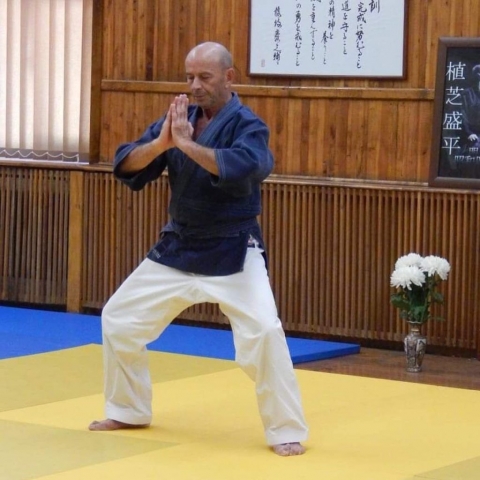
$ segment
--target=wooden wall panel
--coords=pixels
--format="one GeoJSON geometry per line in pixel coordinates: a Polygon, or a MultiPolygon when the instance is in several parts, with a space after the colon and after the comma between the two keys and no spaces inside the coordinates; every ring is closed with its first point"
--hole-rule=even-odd
{"type": "Polygon", "coordinates": [[[68,213],[69,200],[68,175],[62,171],[21,169],[12,167],[0,169],[0,223],[2,231],[0,238],[0,299],[15,302],[60,305],[65,304],[67,284],[68,224],[69,220],[68,213]]]}
{"type": "MultiPolygon", "coordinates": [[[[265,183],[263,189],[263,210],[261,221],[269,251],[271,279],[283,323],[288,331],[317,336],[388,342],[401,342],[406,332],[406,326],[389,302],[390,289],[389,280],[396,258],[410,252],[439,255],[448,259],[453,267],[449,280],[442,285],[447,303],[434,311],[446,318],[445,322],[429,323],[428,328],[429,343],[436,346],[474,351],[477,347],[477,319],[480,312],[475,293],[480,272],[480,232],[476,227],[480,218],[480,196],[426,189],[340,185],[274,177],[265,183]]],[[[100,308],[121,282],[142,259],[157,237],[157,232],[166,220],[167,184],[165,176],[141,192],[129,192],[110,175],[96,173],[85,175],[85,213],[84,238],[86,257],[84,264],[83,287],[86,293],[84,307],[100,308]]],[[[189,320],[224,324],[226,320],[215,306],[203,304],[185,311],[180,317],[189,320]]]]}
{"type": "Polygon", "coordinates": [[[97,172],[84,175],[84,216],[83,243],[85,247],[82,279],[83,307],[100,308],[120,284],[145,256],[157,238],[161,227],[167,220],[166,207],[168,199],[167,179],[163,177],[141,193],[133,192],[119,182],[110,174],[97,172]]]}
{"type": "MultiPolygon", "coordinates": [[[[225,44],[234,55],[238,83],[235,87],[244,102],[265,119],[271,130],[271,146],[276,158],[275,175],[264,184],[264,212],[261,218],[270,252],[271,277],[282,320],[289,331],[303,334],[399,343],[407,329],[389,303],[389,277],[396,257],[411,251],[445,256],[452,264],[451,277],[443,286],[447,304],[437,310],[447,318],[444,323],[430,323],[427,330],[430,345],[480,351],[478,280],[480,276],[480,201],[479,192],[425,188],[428,176],[438,36],[480,36],[480,2],[476,0],[408,0],[406,78],[395,80],[370,79],[249,77],[247,70],[248,48],[248,0],[103,0],[95,2],[94,61],[92,92],[92,161],[111,164],[118,144],[137,138],[148,124],[162,115],[174,95],[185,92],[183,56],[197,43],[211,39],[225,44]]],[[[144,256],[165,222],[168,190],[165,176],[142,192],[134,193],[115,181],[108,166],[34,166],[0,166],[0,301],[99,309],[144,256]],[[81,249],[80,261],[74,257],[76,248],[81,249]]],[[[181,314],[184,319],[225,324],[225,319],[213,305],[198,305],[181,314]]]]}
{"type": "Polygon", "coordinates": [[[112,163],[116,150],[121,143],[135,140],[142,134],[149,124],[161,117],[166,111],[171,101],[172,97],[172,93],[158,94],[132,94],[118,95],[105,92],[103,96],[102,107],[102,122],[103,126],[101,147],[100,152],[100,161],[106,163],[112,163]]]}
{"type": "MultiPolygon", "coordinates": [[[[447,302],[435,308],[434,313],[445,317],[445,322],[430,322],[427,331],[430,346],[480,353],[478,282],[480,271],[480,196],[474,192],[445,190],[387,184],[369,185],[358,182],[321,181],[302,177],[272,176],[263,186],[263,212],[260,218],[268,248],[270,275],[281,318],[287,331],[316,337],[349,339],[378,342],[401,342],[407,327],[389,301],[391,272],[398,256],[411,252],[439,255],[448,259],[452,266],[450,278],[441,285],[447,302]]],[[[144,257],[155,241],[161,226],[166,223],[169,194],[167,177],[163,176],[140,192],[132,192],[115,179],[110,171],[72,171],[47,168],[0,167],[0,221],[3,233],[0,237],[0,301],[67,307],[68,296],[79,304],[78,309],[101,309],[110,296],[144,257]],[[73,232],[79,232],[79,239],[72,239],[73,232]]],[[[200,304],[182,313],[182,319],[223,324],[228,322],[215,305],[200,304]]]]}
{"type": "Polygon", "coordinates": [[[331,79],[325,78],[313,79],[249,77],[247,66],[248,50],[249,0],[225,0],[221,2],[210,0],[104,0],[105,23],[104,32],[104,78],[122,80],[184,81],[183,62],[187,51],[197,43],[208,40],[218,41],[224,44],[232,51],[242,84],[302,86],[367,87],[434,88],[436,52],[436,39],[440,36],[478,36],[480,32],[479,6],[477,0],[456,0],[440,1],[408,0],[406,32],[407,42],[407,78],[403,80],[353,79],[331,79]]]}
{"type": "MultiPolygon", "coordinates": [[[[431,121],[431,102],[418,100],[398,102],[371,99],[291,98],[242,95],[242,101],[264,119],[271,129],[271,147],[276,160],[275,174],[396,181],[424,181],[428,178],[430,151],[429,133],[431,121]]],[[[166,110],[174,93],[166,92],[151,93],[137,92],[105,91],[103,95],[103,131],[101,149],[101,161],[110,163],[119,144],[139,137],[148,124],[160,117],[166,110]]]]}
{"type": "Polygon", "coordinates": [[[118,143],[134,138],[152,118],[150,105],[158,106],[160,115],[184,79],[184,56],[195,44],[208,40],[218,41],[226,45],[234,56],[238,84],[243,100],[264,118],[272,130],[272,147],[277,160],[276,173],[332,178],[357,178],[374,181],[405,181],[426,183],[428,179],[438,36],[478,36],[480,32],[479,6],[477,0],[455,0],[432,2],[421,0],[408,0],[406,30],[406,77],[402,79],[354,79],[330,78],[248,77],[248,56],[249,0],[227,0],[222,2],[191,0],[122,0],[118,1],[104,0],[103,56],[103,95],[99,107],[102,111],[102,129],[99,148],[101,162],[110,162],[118,143]],[[124,82],[127,89],[136,87],[130,82],[150,82],[152,90],[149,98],[112,89],[108,82],[124,82]],[[259,96],[256,91],[260,87],[282,87],[283,96],[273,89],[259,96]],[[368,97],[375,93],[377,98],[368,97]]]}

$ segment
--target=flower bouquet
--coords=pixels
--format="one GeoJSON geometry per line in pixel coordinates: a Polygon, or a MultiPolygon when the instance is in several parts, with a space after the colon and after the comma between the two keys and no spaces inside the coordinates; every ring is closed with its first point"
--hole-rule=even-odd
{"type": "MultiPolygon", "coordinates": [[[[390,283],[396,290],[390,297],[391,304],[400,310],[400,316],[408,322],[412,324],[424,324],[428,319],[432,318],[430,306],[434,303],[443,303],[444,297],[437,289],[440,282],[447,279],[450,271],[450,265],[448,261],[443,258],[431,255],[423,257],[415,253],[410,254],[400,257],[395,264],[395,268],[391,276],[390,283]]],[[[441,320],[440,316],[433,319],[441,320]]]]}
{"type": "Polygon", "coordinates": [[[405,337],[404,342],[408,372],[421,372],[427,341],[425,336],[421,334],[420,327],[431,318],[440,320],[442,317],[432,317],[430,308],[433,303],[443,303],[443,296],[437,289],[440,282],[447,279],[450,271],[450,264],[443,258],[435,256],[429,256],[423,257],[415,253],[411,253],[398,259],[391,277],[390,282],[395,291],[390,298],[392,305],[400,310],[400,317],[405,319],[410,324],[410,333],[405,337]]]}

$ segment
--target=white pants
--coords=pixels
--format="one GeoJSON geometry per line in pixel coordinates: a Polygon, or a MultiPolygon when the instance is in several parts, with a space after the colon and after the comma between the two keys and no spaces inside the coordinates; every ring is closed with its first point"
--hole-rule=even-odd
{"type": "Polygon", "coordinates": [[[261,250],[257,248],[248,248],[243,271],[229,276],[204,276],[186,273],[145,259],[112,296],[103,310],[102,317],[105,375],[106,418],[137,425],[150,423],[152,416],[151,403],[152,397],[146,345],[157,338],[176,316],[192,304],[206,302],[217,303],[230,322],[232,328],[238,364],[256,384],[257,399],[268,445],[305,441],[308,431],[303,414],[298,386],[282,326],[280,322],[261,250]]]}

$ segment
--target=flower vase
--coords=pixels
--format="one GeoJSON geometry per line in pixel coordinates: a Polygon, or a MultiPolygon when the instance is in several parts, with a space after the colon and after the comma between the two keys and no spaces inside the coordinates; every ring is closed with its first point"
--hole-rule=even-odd
{"type": "Polygon", "coordinates": [[[422,364],[426,348],[426,337],[420,333],[420,325],[410,323],[410,331],[404,340],[404,348],[406,356],[406,360],[407,364],[406,368],[407,372],[420,372],[422,369],[422,364]]]}

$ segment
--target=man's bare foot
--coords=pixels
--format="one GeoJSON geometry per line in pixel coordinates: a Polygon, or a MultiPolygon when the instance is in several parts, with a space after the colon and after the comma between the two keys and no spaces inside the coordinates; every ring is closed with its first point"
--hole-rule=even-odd
{"type": "Polygon", "coordinates": [[[107,419],[100,421],[94,421],[88,426],[89,430],[94,431],[110,431],[122,429],[126,429],[145,428],[149,426],[148,424],[136,425],[122,422],[111,419],[107,419]]]}
{"type": "Polygon", "coordinates": [[[305,453],[305,448],[298,442],[293,442],[291,443],[279,444],[272,447],[274,452],[278,455],[283,456],[290,456],[301,455],[305,453]]]}

